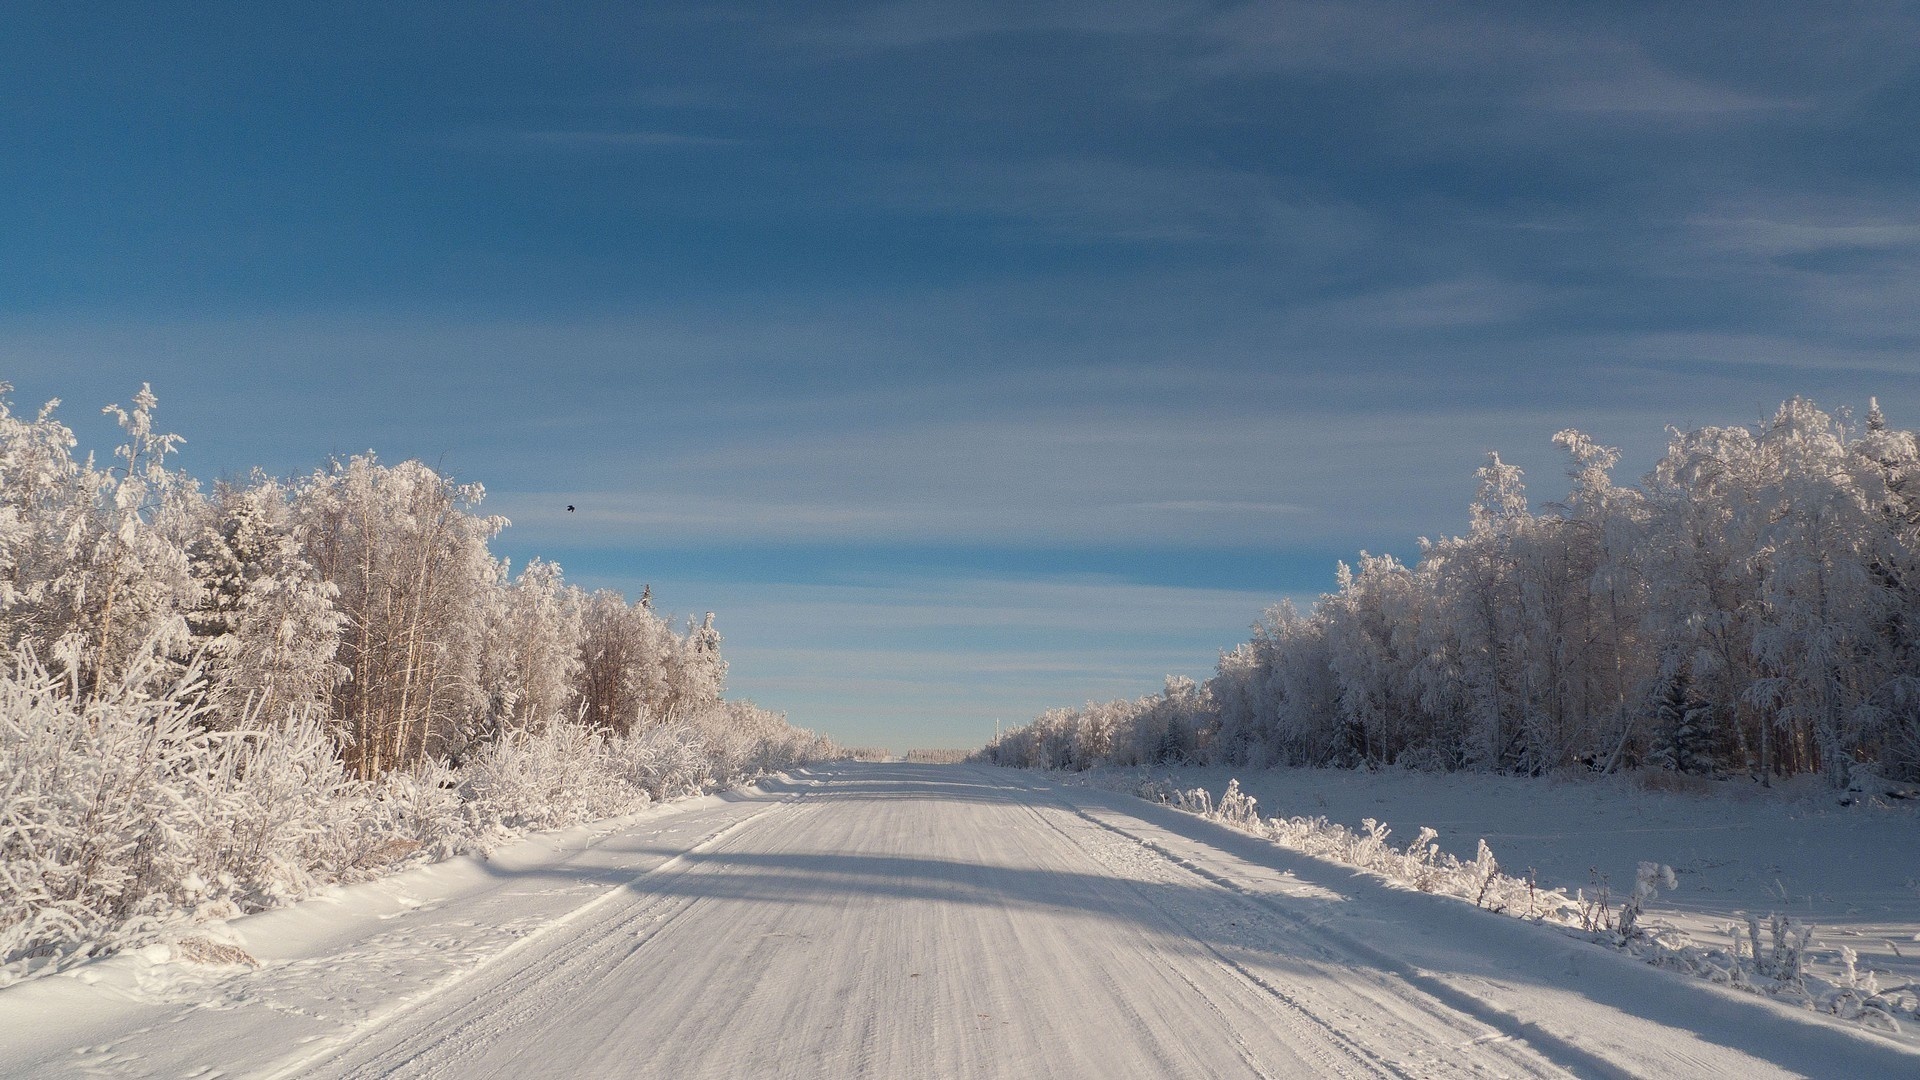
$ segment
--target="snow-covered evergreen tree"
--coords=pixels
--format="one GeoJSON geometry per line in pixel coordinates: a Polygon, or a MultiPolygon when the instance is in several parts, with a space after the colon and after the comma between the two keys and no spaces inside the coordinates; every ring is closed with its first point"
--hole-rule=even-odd
{"type": "Polygon", "coordinates": [[[188,548],[190,569],[200,588],[186,618],[197,650],[205,653],[215,720],[230,727],[252,714],[273,718],[309,707],[325,708],[331,692],[347,675],[336,659],[344,619],[332,604],[337,591],[305,558],[293,530],[286,488],[269,478],[255,474],[248,486],[218,485],[213,498],[213,520],[188,548]]]}

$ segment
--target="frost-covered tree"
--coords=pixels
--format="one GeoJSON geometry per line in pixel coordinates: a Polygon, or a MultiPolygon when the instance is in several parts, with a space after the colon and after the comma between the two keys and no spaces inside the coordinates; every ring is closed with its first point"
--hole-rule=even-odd
{"type": "Polygon", "coordinates": [[[84,471],[97,486],[98,511],[91,522],[80,523],[84,537],[69,579],[72,619],[51,646],[53,657],[87,689],[113,682],[147,655],[184,658],[190,639],[183,615],[195,590],[184,548],[205,513],[195,480],[166,463],[182,439],[153,429],[156,396],[144,384],[129,410],[109,405],[104,411],[116,417],[126,439],[113,453],[120,464],[100,472],[84,471]]]}
{"type": "Polygon", "coordinates": [[[472,738],[487,742],[507,731],[537,731],[549,724],[573,719],[576,688],[581,669],[584,593],[565,585],[558,565],[535,558],[509,586],[498,587],[486,599],[486,632],[479,666],[483,704],[470,733],[472,738]]]}
{"type": "Polygon", "coordinates": [[[1794,398],[1761,424],[1671,431],[1666,452],[1635,488],[1612,481],[1618,453],[1571,429],[1554,439],[1572,458],[1568,496],[1535,511],[1516,469],[1490,455],[1463,535],[1422,542],[1414,565],[1362,553],[1357,569],[1340,566],[1336,589],[1305,615],[1283,606],[1256,625],[1253,640],[1224,654],[1203,692],[1057,711],[998,740],[989,759],[1086,767],[1084,748],[1098,745],[1111,765],[1154,761],[1170,731],[1191,731],[1208,759],[1233,764],[1394,764],[1536,773],[1570,767],[1610,769],[1648,764],[1687,771],[1773,775],[1819,771],[1836,784],[1920,780],[1920,448],[1913,433],[1894,430],[1875,402],[1861,428],[1794,398]]]}
{"type": "Polygon", "coordinates": [[[584,709],[582,717],[587,724],[625,735],[663,718],[671,692],[667,675],[680,644],[667,623],[652,611],[648,594],[630,606],[618,592],[600,589],[587,598],[583,605],[580,653],[581,659],[577,693],[584,709]]]}
{"type": "Polygon", "coordinates": [[[1634,746],[1639,703],[1649,691],[1657,669],[1641,643],[1641,628],[1647,616],[1645,580],[1636,555],[1645,541],[1646,512],[1640,491],[1614,485],[1611,474],[1620,454],[1575,430],[1564,430],[1553,441],[1572,456],[1570,495],[1554,508],[1560,515],[1554,535],[1561,552],[1560,607],[1568,616],[1555,643],[1557,666],[1564,674],[1552,686],[1562,699],[1559,711],[1572,734],[1572,741],[1606,769],[1617,765],[1634,746]]]}
{"type": "Polygon", "coordinates": [[[1420,650],[1428,660],[1419,673],[1422,697],[1435,712],[1450,716],[1461,730],[1455,745],[1468,761],[1501,769],[1533,768],[1542,749],[1530,741],[1536,688],[1527,662],[1521,564],[1536,531],[1519,469],[1490,454],[1488,464],[1479,470],[1480,491],[1471,507],[1469,533],[1425,545],[1421,561],[1422,576],[1431,581],[1434,615],[1420,624],[1420,650]]]}
{"type": "Polygon", "coordinates": [[[1861,687],[1862,699],[1855,718],[1860,732],[1862,764],[1895,778],[1920,779],[1920,443],[1913,432],[1891,429],[1875,400],[1871,405],[1863,434],[1848,449],[1855,481],[1867,505],[1871,539],[1866,545],[1865,569],[1870,589],[1870,637],[1859,644],[1869,663],[1861,687]]]}
{"type": "Polygon", "coordinates": [[[1339,589],[1324,599],[1319,609],[1325,628],[1328,663],[1338,688],[1338,709],[1344,753],[1354,762],[1392,762],[1424,743],[1419,690],[1415,681],[1418,629],[1422,621],[1421,596],[1410,571],[1392,556],[1372,556],[1362,551],[1357,573],[1345,563],[1339,564],[1336,577],[1339,589]]]}
{"type": "Polygon", "coordinates": [[[689,619],[687,632],[668,650],[664,698],[646,702],[649,713],[660,722],[669,722],[697,714],[718,702],[724,692],[727,664],[720,652],[721,637],[715,627],[715,614],[709,611],[699,624],[689,619]]]}
{"type": "Polygon", "coordinates": [[[0,630],[9,649],[25,646],[48,660],[55,644],[79,632],[87,579],[83,568],[100,529],[98,501],[100,478],[90,465],[75,461],[73,432],[53,417],[59,401],[48,402],[32,421],[15,417],[6,396],[11,387],[0,382],[0,630]]]}
{"type": "Polygon", "coordinates": [[[293,490],[293,518],[304,556],[337,591],[334,602],[344,621],[337,657],[347,676],[330,697],[334,721],[349,741],[343,755],[359,777],[368,778],[451,749],[484,700],[478,677],[485,622],[478,616],[500,572],[486,545],[506,521],[469,512],[485,495],[480,485],[458,485],[417,461],[387,467],[366,453],[314,473],[293,490]]]}
{"type": "Polygon", "coordinates": [[[1756,493],[1761,545],[1752,560],[1760,574],[1760,623],[1749,647],[1761,670],[1746,694],[1767,718],[1785,772],[1822,771],[1837,784],[1845,783],[1854,742],[1847,718],[1860,706],[1865,686],[1858,651],[1872,638],[1875,600],[1869,573],[1872,509],[1848,467],[1844,432],[1836,421],[1801,399],[1787,402],[1761,430],[1755,445],[1765,480],[1756,493]]]}
{"type": "Polygon", "coordinates": [[[214,719],[224,726],[234,726],[250,715],[277,718],[291,710],[325,709],[332,691],[347,674],[336,658],[344,620],[332,602],[338,591],[302,554],[288,503],[289,491],[276,480],[256,474],[247,486],[217,485],[213,500],[212,521],[188,547],[189,567],[199,589],[186,618],[197,650],[205,653],[214,719]]]}

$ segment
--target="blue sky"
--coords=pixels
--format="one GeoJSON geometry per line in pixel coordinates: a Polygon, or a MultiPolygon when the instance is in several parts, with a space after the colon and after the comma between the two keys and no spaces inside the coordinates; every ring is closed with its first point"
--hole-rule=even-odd
{"type": "Polygon", "coordinates": [[[513,518],[500,551],[557,558],[579,584],[653,588],[670,611],[719,610],[735,691],[852,743],[965,745],[1049,705],[1152,691],[1168,671],[1202,676],[1269,602],[1329,589],[1334,559],[1462,528],[1474,469],[1489,448],[1526,467],[1538,499],[1563,491],[1551,433],[1574,425],[1626,450],[1626,477],[1650,465],[1669,425],[1751,422],[1792,393],[1859,409],[1876,394],[1896,425],[1920,422],[1920,13],[1912,4],[972,3],[688,5],[9,5],[0,61],[0,374],[26,409],[54,396],[90,446],[108,438],[95,410],[151,381],[196,473],[309,470],[335,452],[421,458],[489,487],[488,509],[513,518]]]}

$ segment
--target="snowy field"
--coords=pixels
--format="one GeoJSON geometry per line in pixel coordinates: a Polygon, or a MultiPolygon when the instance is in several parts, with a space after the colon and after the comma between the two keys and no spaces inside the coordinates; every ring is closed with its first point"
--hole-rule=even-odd
{"type": "MultiPolygon", "coordinates": [[[[970,766],[850,763],[526,840],[481,859],[455,859],[224,925],[199,948],[151,948],[0,990],[0,1075],[9,1076],[1293,1077],[1298,1076],[1909,1077],[1920,1074],[1916,1044],[1654,968],[1548,928],[1488,915],[1458,901],[1393,887],[1147,801],[1050,775],[970,766]]],[[[1605,853],[1665,857],[1610,834],[1632,831],[1679,845],[1683,820],[1701,834],[1762,830],[1775,819],[1745,803],[1714,819],[1703,803],[1650,801],[1606,817],[1620,796],[1581,786],[1490,786],[1475,800],[1462,780],[1320,774],[1262,777],[1308,800],[1319,783],[1328,806],[1433,819],[1461,836],[1497,816],[1514,842],[1532,834],[1544,854],[1593,840],[1605,853]],[[1525,829],[1527,818],[1576,823],[1563,830],[1525,829]]],[[[1761,871],[1712,859],[1757,857],[1759,840],[1698,862],[1699,878],[1734,890],[1761,871]]],[[[1865,831],[1858,824],[1817,832],[1819,815],[1776,811],[1812,832],[1765,833],[1783,851],[1865,831]]],[[[1891,845],[1910,815],[1867,818],[1891,845]]]]}
{"type": "Polygon", "coordinates": [[[1392,828],[1392,844],[1404,845],[1424,826],[1436,830],[1443,850],[1469,860],[1484,837],[1505,872],[1524,877],[1531,870],[1542,887],[1592,893],[1603,883],[1618,901],[1633,888],[1637,864],[1649,860],[1674,867],[1678,888],[1663,891],[1648,907],[1655,924],[1673,927],[1698,943],[1726,945],[1729,925],[1744,925],[1746,915],[1784,914],[1814,926],[1812,971],[1837,979],[1842,945],[1851,948],[1885,988],[1920,983],[1920,806],[1912,801],[1870,799],[1847,805],[1816,776],[1767,790],[1745,781],[1674,783],[1670,776],[1560,776],[1537,779],[1470,773],[1304,769],[1191,768],[1097,769],[1077,781],[1130,790],[1150,775],[1182,788],[1201,786],[1218,795],[1232,778],[1257,801],[1262,816],[1319,817],[1358,830],[1369,817],[1392,828]]]}

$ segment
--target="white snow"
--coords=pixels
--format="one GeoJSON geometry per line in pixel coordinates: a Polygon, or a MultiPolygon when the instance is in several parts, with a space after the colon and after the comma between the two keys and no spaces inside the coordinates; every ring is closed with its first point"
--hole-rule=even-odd
{"type": "MultiPolygon", "coordinates": [[[[1647,909],[1654,924],[1674,928],[1695,942],[1725,946],[1727,925],[1779,913],[1814,926],[1811,970],[1836,982],[1842,977],[1842,946],[1855,950],[1860,969],[1874,971],[1882,988],[1920,984],[1920,806],[1908,801],[1864,799],[1843,807],[1840,794],[1811,778],[1766,789],[1747,781],[1697,781],[1676,789],[1669,775],[1514,777],[1474,773],[1443,774],[1394,770],[1205,768],[1154,768],[1153,776],[1218,792],[1233,778],[1267,816],[1320,816],[1355,829],[1368,817],[1392,827],[1394,844],[1405,844],[1424,826],[1436,830],[1441,848],[1467,860],[1484,838],[1506,873],[1525,877],[1531,870],[1542,888],[1592,893],[1598,880],[1619,900],[1632,890],[1640,861],[1671,865],[1678,877],[1677,889],[1663,889],[1647,909]],[[1649,779],[1670,786],[1649,789],[1649,779]]],[[[1135,786],[1146,770],[1096,770],[1087,782],[1123,788],[1135,786]]]]}
{"type": "MultiPolygon", "coordinates": [[[[193,963],[158,947],[0,990],[0,1076],[1452,1076],[1920,1076],[1915,1044],[1657,969],[1560,933],[1376,881],[1143,800],[1034,773],[960,766],[849,764],[518,842],[486,860],[457,859],[229,923],[216,936],[253,963],[193,963]]],[[[1457,800],[1456,832],[1476,814],[1503,818],[1519,840],[1517,809],[1568,834],[1538,847],[1577,862],[1576,848],[1650,816],[1562,820],[1561,811],[1611,805],[1576,787],[1485,799],[1343,774],[1310,774],[1331,803],[1370,797],[1369,817],[1457,800]]],[[[1730,886],[1758,869],[1717,867],[1730,886]]]]}

